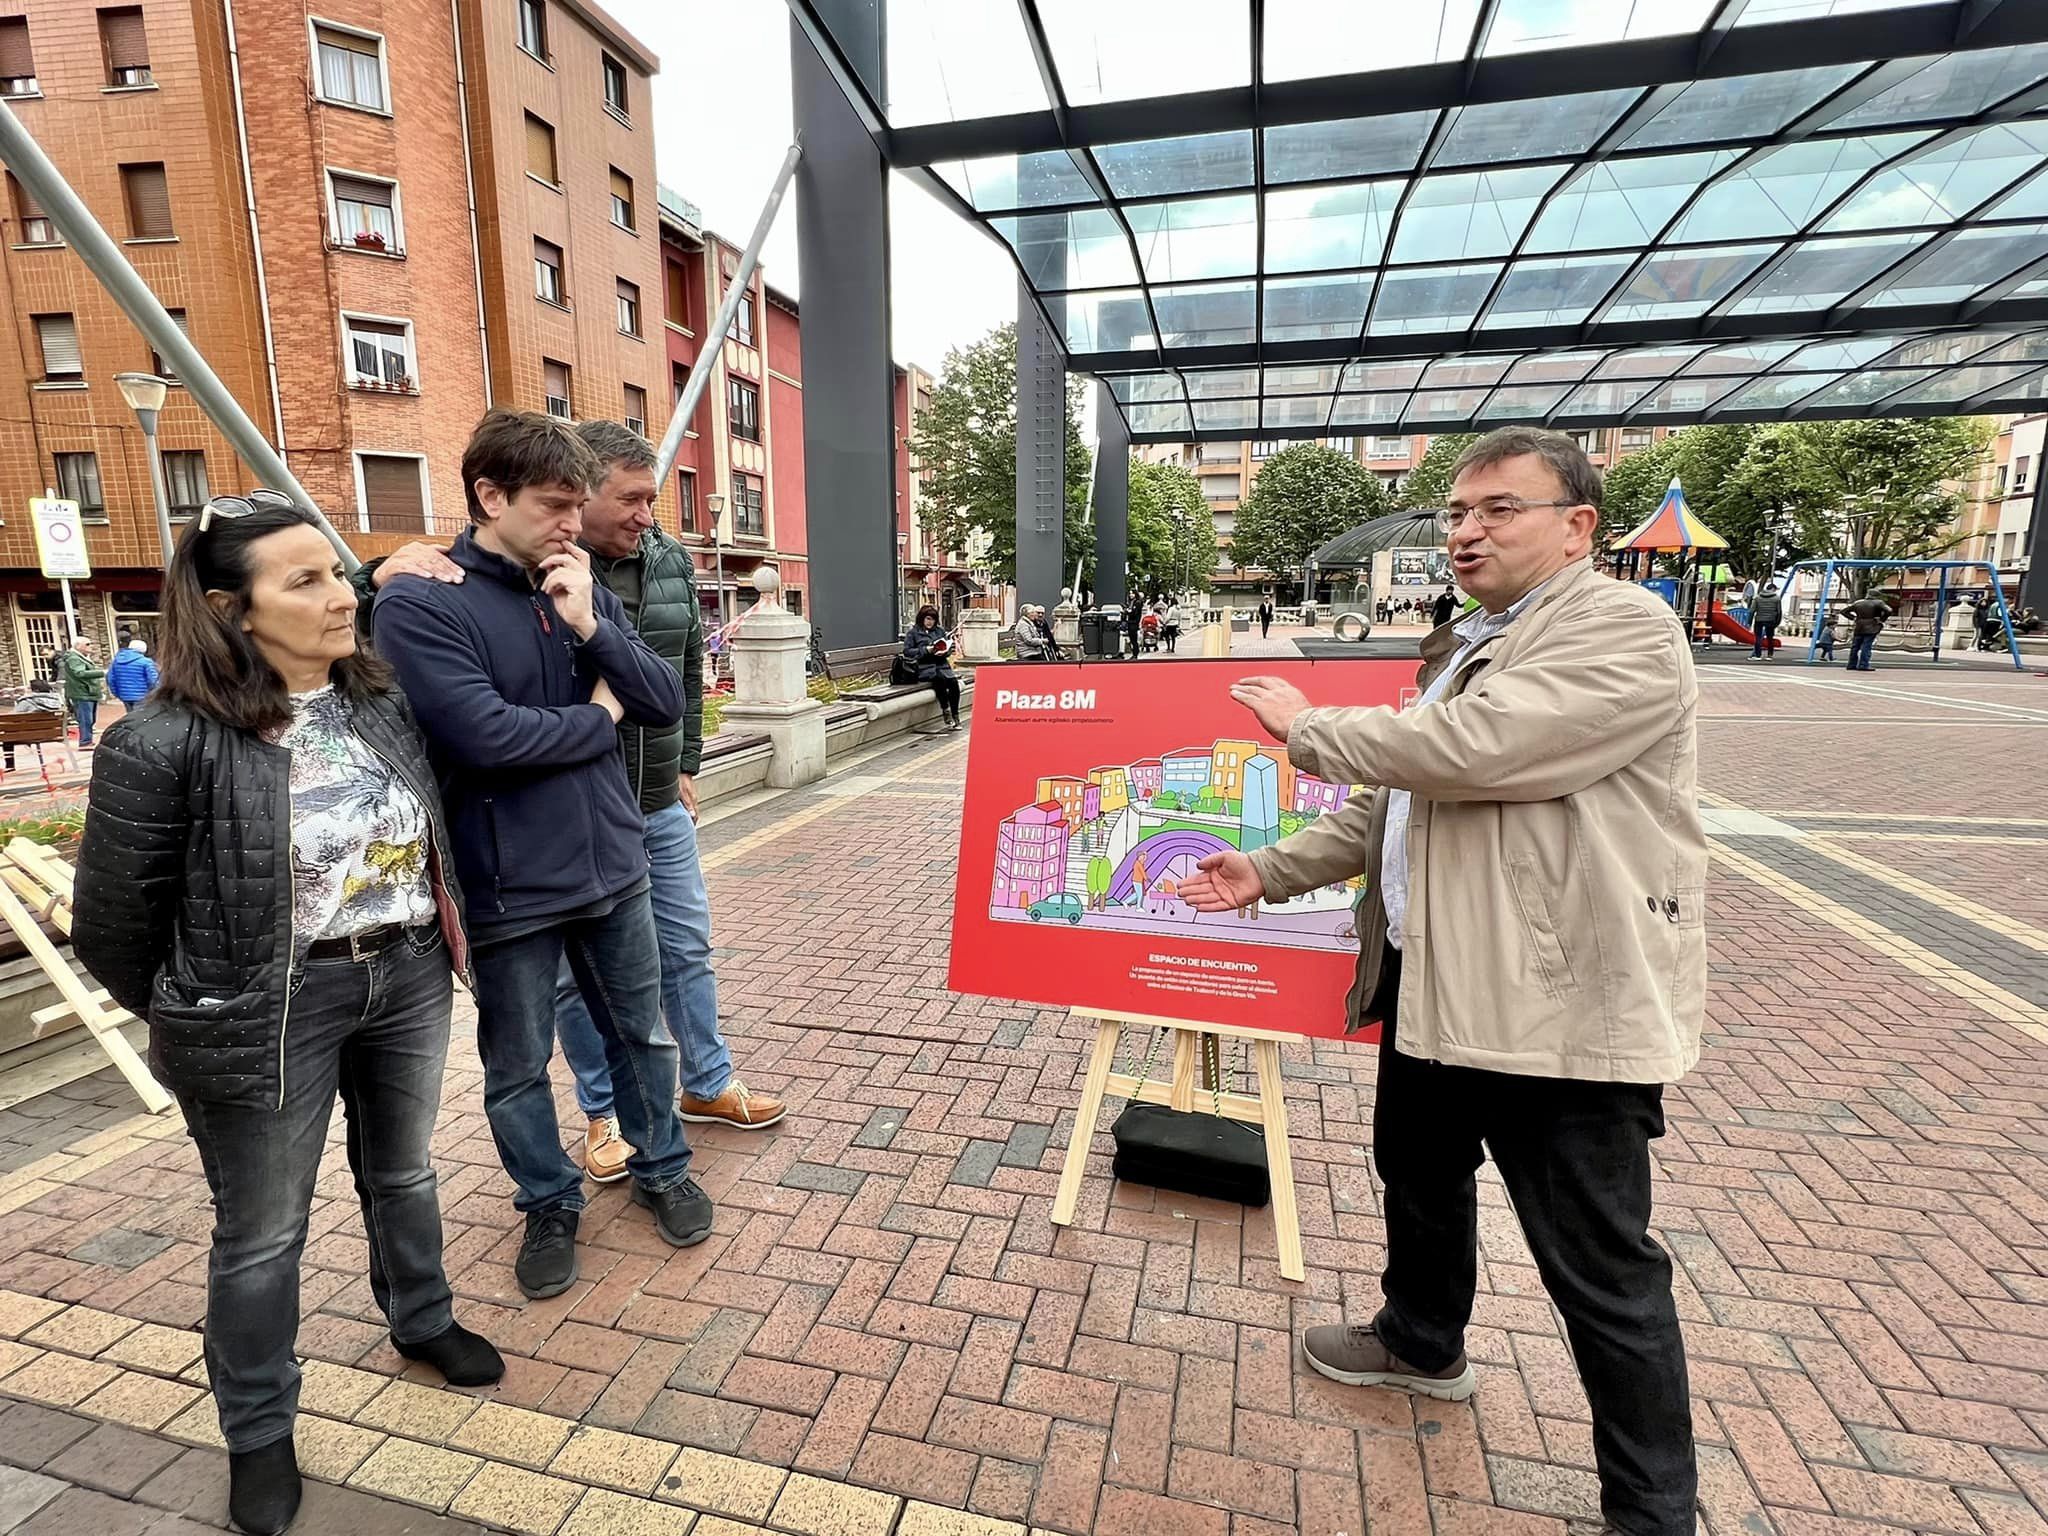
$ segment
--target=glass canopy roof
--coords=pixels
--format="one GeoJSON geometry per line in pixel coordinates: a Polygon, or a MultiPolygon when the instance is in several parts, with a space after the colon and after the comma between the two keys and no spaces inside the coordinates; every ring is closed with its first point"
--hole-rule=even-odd
{"type": "Polygon", "coordinates": [[[2048,367],[2048,0],[1099,0],[789,0],[891,164],[916,175],[1006,246],[1076,370],[1108,377],[1137,440],[1449,428],[1530,418],[1578,424],[2038,408],[2048,367]]]}

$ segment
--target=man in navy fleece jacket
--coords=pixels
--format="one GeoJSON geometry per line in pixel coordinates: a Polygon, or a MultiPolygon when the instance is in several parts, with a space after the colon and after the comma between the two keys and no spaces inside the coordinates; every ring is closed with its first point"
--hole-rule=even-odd
{"type": "Polygon", "coordinates": [[[575,1236],[584,1198],[581,1172],[564,1153],[547,1072],[554,1041],[555,979],[565,953],[606,1047],[622,1131],[632,1146],[633,1199],[653,1211],[662,1236],[679,1247],[702,1241],[711,1231],[712,1201],[688,1175],[690,1153],[675,1106],[678,1052],[662,1021],[660,968],[640,810],[625,774],[617,723],[663,728],[679,720],[685,704],[678,675],[626,625],[618,598],[593,582],[587,553],[578,545],[583,505],[602,470],[570,425],[540,413],[494,410],[477,426],[461,468],[471,523],[448,553],[462,575],[452,582],[395,574],[375,598],[376,646],[394,667],[426,737],[446,807],[455,864],[467,897],[487,1118],[527,1227],[514,1272],[529,1298],[557,1295],[577,1278],[575,1236]]]}

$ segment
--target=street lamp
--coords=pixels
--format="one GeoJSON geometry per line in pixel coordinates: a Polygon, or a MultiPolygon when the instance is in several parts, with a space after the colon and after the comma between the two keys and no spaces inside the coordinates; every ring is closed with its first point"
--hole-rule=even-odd
{"type": "Polygon", "coordinates": [[[909,594],[906,586],[907,576],[907,549],[909,538],[908,532],[900,531],[895,535],[896,553],[896,584],[899,609],[899,629],[907,629],[909,625],[909,594]]]}
{"type": "Polygon", "coordinates": [[[144,436],[152,486],[163,565],[167,572],[172,558],[173,544],[170,528],[167,492],[157,434],[158,414],[167,396],[168,384],[163,378],[148,373],[125,372],[115,375],[115,381],[124,400],[134,412],[144,436]]]}
{"type": "Polygon", "coordinates": [[[725,503],[724,494],[713,492],[705,496],[706,509],[710,519],[714,543],[715,565],[715,580],[718,597],[718,608],[721,630],[727,624],[727,615],[725,591],[723,581],[723,524],[722,515],[725,503]]]}

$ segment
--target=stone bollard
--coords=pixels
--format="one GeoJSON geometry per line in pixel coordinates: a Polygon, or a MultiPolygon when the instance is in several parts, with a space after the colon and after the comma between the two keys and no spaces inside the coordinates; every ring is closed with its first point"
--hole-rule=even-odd
{"type": "Polygon", "coordinates": [[[1204,627],[1202,638],[1203,646],[1202,655],[1209,658],[1219,658],[1228,657],[1230,653],[1233,613],[1229,607],[1218,609],[1218,617],[1204,627]]]}
{"type": "Polygon", "coordinates": [[[1079,655],[1081,643],[1080,611],[1074,600],[1072,590],[1063,587],[1060,601],[1053,609],[1050,618],[1056,644],[1070,654],[1079,655]]]}
{"type": "Polygon", "coordinates": [[[753,578],[763,600],[738,618],[727,633],[737,696],[723,711],[722,726],[762,732],[770,738],[772,758],[766,781],[770,787],[790,787],[820,780],[826,772],[825,706],[809,696],[806,673],[811,627],[782,607],[779,598],[779,574],[771,567],[761,567],[753,578]]]}
{"type": "Polygon", "coordinates": [[[1001,623],[999,614],[990,609],[970,608],[961,615],[959,631],[960,637],[960,653],[957,660],[960,664],[971,666],[998,660],[1001,623]]]}

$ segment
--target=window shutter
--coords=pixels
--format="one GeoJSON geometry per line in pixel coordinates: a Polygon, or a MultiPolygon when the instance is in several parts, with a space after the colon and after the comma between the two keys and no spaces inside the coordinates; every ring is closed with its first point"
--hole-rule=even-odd
{"type": "Polygon", "coordinates": [[[165,167],[160,164],[122,166],[122,174],[127,202],[132,238],[167,238],[174,234],[165,167]]]}
{"type": "Polygon", "coordinates": [[[361,460],[366,519],[374,531],[425,531],[425,507],[421,460],[366,454],[361,460]]]}
{"type": "Polygon", "coordinates": [[[47,217],[45,211],[26,185],[11,177],[18,215],[23,220],[47,217]]]}
{"type": "Polygon", "coordinates": [[[11,78],[33,77],[35,73],[29,25],[25,18],[15,17],[0,21],[0,77],[11,78]]]}
{"type": "Polygon", "coordinates": [[[547,361],[544,365],[545,391],[551,397],[566,399],[569,395],[569,385],[566,367],[558,362],[547,361]]]}
{"type": "Polygon", "coordinates": [[[335,198],[339,201],[350,201],[372,206],[389,208],[393,206],[393,190],[392,185],[336,175],[332,181],[335,198]]]}
{"type": "Polygon", "coordinates": [[[613,169],[610,173],[610,182],[612,195],[626,206],[628,223],[633,218],[633,187],[631,179],[620,171],[613,169]]]}
{"type": "Polygon", "coordinates": [[[69,314],[38,317],[36,321],[43,356],[45,377],[76,376],[82,374],[82,362],[74,319],[69,314]]]}
{"type": "Polygon", "coordinates": [[[120,9],[100,10],[99,15],[107,63],[110,70],[148,67],[149,55],[142,10],[138,7],[120,9]]]}
{"type": "Polygon", "coordinates": [[[529,114],[526,118],[527,166],[529,173],[551,184],[557,183],[555,141],[553,129],[542,120],[529,114]]]}

